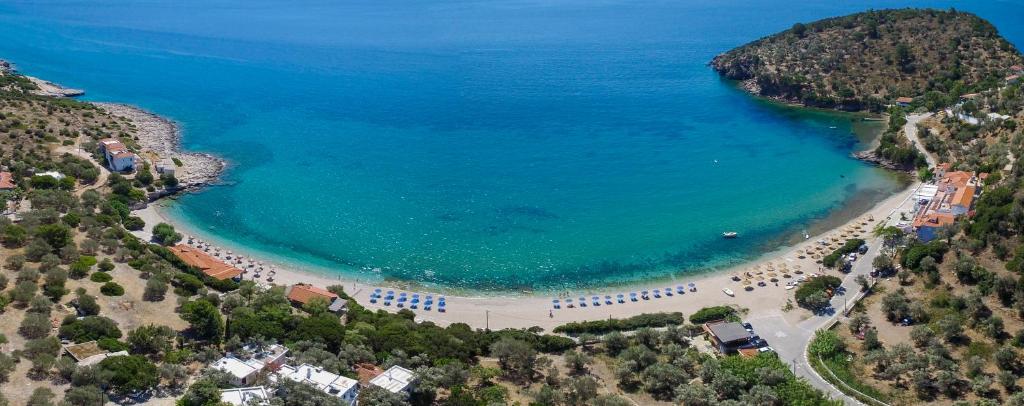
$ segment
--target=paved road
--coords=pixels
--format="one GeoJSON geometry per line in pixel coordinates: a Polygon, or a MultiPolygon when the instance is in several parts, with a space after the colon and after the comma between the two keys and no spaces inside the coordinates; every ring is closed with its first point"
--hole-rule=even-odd
{"type": "MultiPolygon", "coordinates": [[[[824,328],[837,319],[841,319],[846,309],[862,297],[859,286],[856,281],[857,276],[862,275],[868,277],[872,269],[872,262],[881,252],[882,238],[868,237],[867,243],[871,249],[855,261],[850,273],[846,275],[838,292],[831,300],[831,310],[821,314],[814,315],[794,325],[787,322],[779,311],[748,319],[757,333],[774,348],[782,360],[790,364],[796,375],[806,379],[810,384],[826,393],[834,399],[839,399],[850,405],[862,405],[862,403],[851,397],[844,394],[834,386],[826,381],[811,368],[807,359],[806,348],[817,330],[824,328]]],[[[888,217],[892,218],[896,210],[901,207],[916,193],[916,189],[907,192],[907,197],[888,217]]],[[[883,220],[887,223],[892,220],[888,218],[883,220]]]]}

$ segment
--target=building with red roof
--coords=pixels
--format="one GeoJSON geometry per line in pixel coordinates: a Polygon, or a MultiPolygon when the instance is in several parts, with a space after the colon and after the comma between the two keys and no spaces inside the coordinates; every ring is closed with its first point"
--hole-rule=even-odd
{"type": "Polygon", "coordinates": [[[199,249],[182,244],[179,244],[169,248],[176,256],[189,265],[199,269],[205,274],[213,278],[220,280],[232,279],[240,277],[242,271],[211,256],[199,249]]]}
{"type": "Polygon", "coordinates": [[[13,174],[10,172],[0,172],[0,190],[12,190],[17,187],[13,179],[13,174]]]}

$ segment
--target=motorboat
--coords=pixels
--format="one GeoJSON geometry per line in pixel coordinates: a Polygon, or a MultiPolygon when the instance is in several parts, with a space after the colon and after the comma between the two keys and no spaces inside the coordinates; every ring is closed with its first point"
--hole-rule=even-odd
{"type": "Polygon", "coordinates": [[[728,231],[722,233],[723,238],[731,239],[734,238],[738,237],[738,233],[734,231],[728,231]]]}
{"type": "Polygon", "coordinates": [[[731,289],[727,288],[723,288],[722,290],[727,296],[734,297],[734,293],[731,289]]]}

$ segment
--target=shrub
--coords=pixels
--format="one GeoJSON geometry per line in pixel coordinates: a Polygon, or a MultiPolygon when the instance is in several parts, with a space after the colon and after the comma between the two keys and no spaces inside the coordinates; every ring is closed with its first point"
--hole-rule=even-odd
{"type": "Polygon", "coordinates": [[[119,338],[123,335],[114,321],[108,318],[100,316],[89,316],[79,319],[69,315],[62,324],[59,330],[59,337],[79,343],[106,338],[119,338]]]}
{"type": "Polygon", "coordinates": [[[813,310],[819,310],[828,305],[826,301],[823,305],[819,299],[823,293],[827,298],[832,296],[829,290],[833,290],[840,286],[842,282],[838,277],[827,275],[812,278],[801,284],[795,293],[797,303],[806,308],[813,310]]]}
{"type": "Polygon", "coordinates": [[[734,308],[727,306],[714,306],[712,307],[706,307],[699,310],[689,317],[690,322],[694,324],[700,324],[716,320],[731,319],[736,315],[736,311],[734,308]]]}
{"type": "Polygon", "coordinates": [[[90,280],[94,282],[101,283],[112,281],[112,277],[108,274],[103,272],[95,272],[90,275],[90,280]]]}
{"type": "Polygon", "coordinates": [[[568,323],[557,327],[553,330],[556,333],[562,333],[572,335],[576,335],[585,333],[598,334],[602,334],[614,331],[629,331],[638,329],[644,327],[663,327],[671,325],[682,325],[686,320],[680,312],[673,313],[663,313],[643,314],[624,319],[615,319],[575,322],[568,323]]]}
{"type": "Polygon", "coordinates": [[[107,296],[120,296],[124,294],[124,288],[120,285],[115,282],[106,282],[100,289],[101,293],[107,296]]]}
{"type": "Polygon", "coordinates": [[[822,263],[829,268],[835,267],[842,256],[855,252],[866,242],[862,239],[849,239],[844,244],[844,245],[822,259],[822,263]]]}

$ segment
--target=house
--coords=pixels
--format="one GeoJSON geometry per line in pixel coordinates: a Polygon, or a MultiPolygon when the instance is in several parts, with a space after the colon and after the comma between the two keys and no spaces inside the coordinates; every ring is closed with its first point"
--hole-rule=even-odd
{"type": "Polygon", "coordinates": [[[902,107],[908,107],[912,102],[913,104],[913,98],[909,97],[900,97],[896,99],[896,105],[902,107]]]}
{"type": "Polygon", "coordinates": [[[418,379],[417,375],[412,371],[397,365],[389,368],[380,374],[370,380],[370,384],[387,390],[393,393],[409,393],[413,390],[418,379]]]}
{"type": "Polygon", "coordinates": [[[222,358],[211,364],[211,368],[217,369],[226,373],[230,376],[230,383],[235,386],[251,386],[256,383],[262,368],[261,366],[246,362],[229,355],[222,358]]]}
{"type": "Polygon", "coordinates": [[[307,284],[299,283],[290,287],[287,293],[288,299],[296,306],[302,307],[317,298],[323,299],[328,305],[328,310],[337,314],[344,313],[347,309],[347,301],[341,298],[336,294],[325,289],[307,284]]]}
{"type": "Polygon", "coordinates": [[[293,367],[288,365],[284,365],[279,369],[278,374],[280,377],[312,386],[328,394],[339,398],[346,403],[353,406],[356,405],[359,393],[359,384],[356,380],[335,374],[325,370],[321,367],[317,367],[307,364],[303,364],[297,367],[293,367]]]}
{"type": "Polygon", "coordinates": [[[749,332],[745,329],[743,325],[737,322],[723,321],[709,322],[704,324],[703,329],[708,336],[710,340],[718,349],[723,354],[728,354],[737,352],[739,348],[750,343],[751,338],[749,332]]]}
{"type": "Polygon", "coordinates": [[[1014,65],[1010,67],[1010,71],[1017,74],[1024,74],[1024,66],[1020,65],[1014,65]]]}
{"type": "Polygon", "coordinates": [[[130,171],[134,169],[137,157],[134,153],[130,152],[126,146],[118,140],[114,139],[105,139],[99,141],[100,150],[104,155],[111,170],[117,172],[123,172],[130,171]]]}
{"type": "Polygon", "coordinates": [[[1021,76],[1017,74],[1013,74],[1015,75],[1010,75],[1005,78],[1005,80],[1008,84],[1012,84],[1017,83],[1020,79],[1021,76]]]}
{"type": "Polygon", "coordinates": [[[155,164],[155,168],[158,173],[162,175],[175,175],[176,166],[172,160],[168,159],[162,159],[161,161],[155,164]]]}
{"type": "Polygon", "coordinates": [[[252,354],[247,361],[250,365],[260,365],[260,368],[269,371],[277,371],[280,367],[284,365],[289,349],[281,344],[274,344],[264,348],[259,348],[254,345],[250,344],[243,347],[244,350],[252,354]]]}
{"type": "Polygon", "coordinates": [[[218,280],[235,279],[240,277],[242,271],[209,255],[197,248],[182,244],[179,244],[168,248],[173,253],[185,263],[198,269],[207,275],[218,280]]]}
{"type": "Polygon", "coordinates": [[[120,356],[126,356],[129,354],[125,351],[109,352],[100,348],[95,340],[78,344],[65,345],[64,349],[76,362],[78,366],[87,366],[96,364],[109,357],[120,356]]]}
{"type": "Polygon", "coordinates": [[[0,190],[13,190],[16,186],[13,179],[13,174],[10,172],[0,172],[0,190]]]}
{"type": "Polygon", "coordinates": [[[982,95],[978,93],[968,93],[970,94],[965,94],[961,96],[960,95],[960,100],[963,102],[976,99],[982,95]]]}
{"type": "Polygon", "coordinates": [[[221,390],[220,397],[221,402],[238,406],[269,405],[269,394],[263,386],[254,386],[256,387],[234,388],[221,390]]]}
{"type": "Polygon", "coordinates": [[[968,186],[957,189],[951,203],[951,211],[954,216],[958,216],[966,214],[971,209],[974,199],[976,191],[976,187],[972,186],[968,186]]]}

